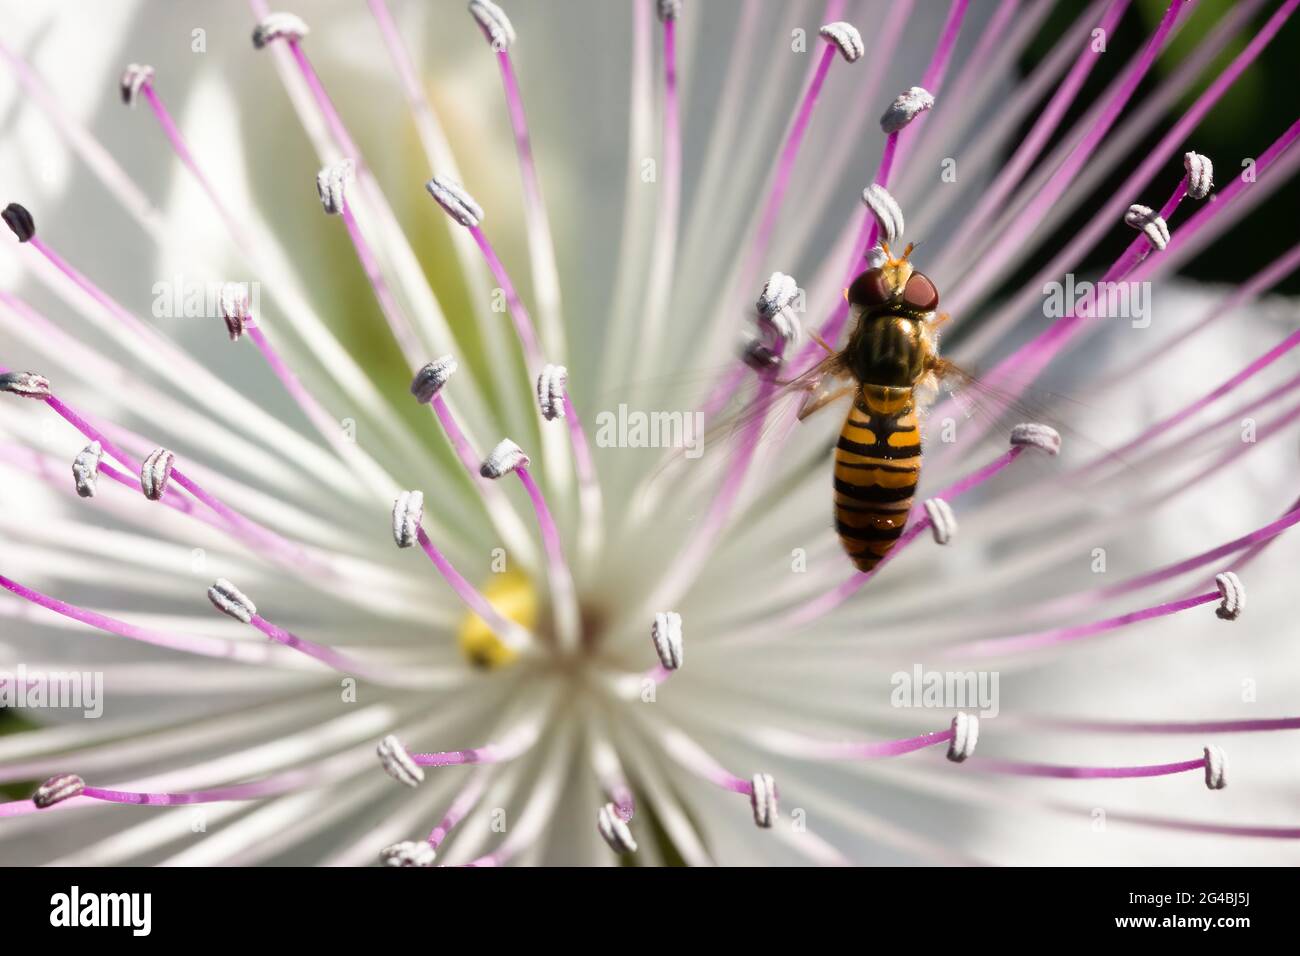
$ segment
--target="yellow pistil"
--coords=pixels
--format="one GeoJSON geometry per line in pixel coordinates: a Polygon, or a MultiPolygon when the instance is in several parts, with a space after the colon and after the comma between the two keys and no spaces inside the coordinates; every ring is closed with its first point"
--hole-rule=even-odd
{"type": "MultiPolygon", "coordinates": [[[[537,594],[528,576],[516,569],[493,575],[482,588],[483,595],[492,606],[506,618],[531,631],[535,626],[538,610],[537,594]]],[[[519,653],[506,646],[479,615],[469,611],[462,622],[457,636],[460,649],[468,661],[475,666],[490,669],[506,666],[514,662],[519,653]]]]}

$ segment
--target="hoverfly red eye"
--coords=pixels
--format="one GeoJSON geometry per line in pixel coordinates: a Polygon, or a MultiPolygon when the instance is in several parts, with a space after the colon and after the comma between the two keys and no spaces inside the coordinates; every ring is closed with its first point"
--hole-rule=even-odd
{"type": "Polygon", "coordinates": [[[937,289],[931,280],[921,273],[913,273],[906,284],[903,295],[903,300],[906,305],[919,311],[932,311],[936,309],[939,303],[939,297],[937,289]]]}
{"type": "Polygon", "coordinates": [[[850,304],[860,308],[870,308],[886,304],[891,297],[881,269],[875,268],[864,272],[855,279],[848,290],[847,297],[850,304]]]}

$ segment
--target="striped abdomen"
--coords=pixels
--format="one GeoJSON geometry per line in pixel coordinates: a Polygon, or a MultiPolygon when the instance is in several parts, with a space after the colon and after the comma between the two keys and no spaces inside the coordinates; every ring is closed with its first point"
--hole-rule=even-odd
{"type": "Polygon", "coordinates": [[[859,390],[842,428],[835,453],[834,481],[836,530],[847,553],[859,570],[869,571],[888,553],[902,533],[910,510],[922,460],[921,435],[912,389],[864,384],[859,390]]]}

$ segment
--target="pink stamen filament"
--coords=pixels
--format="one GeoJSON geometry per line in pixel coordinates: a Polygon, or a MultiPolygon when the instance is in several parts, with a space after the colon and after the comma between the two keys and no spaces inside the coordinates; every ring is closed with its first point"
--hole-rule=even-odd
{"type": "Polygon", "coordinates": [[[1207,763],[1204,757],[1191,760],[1164,764],[1137,766],[1102,767],[1069,766],[1015,761],[992,758],[981,758],[977,756],[969,762],[974,769],[992,773],[1023,776],[1078,779],[1110,779],[1164,776],[1203,769],[1207,763]]]}
{"type": "Polygon", "coordinates": [[[428,835],[427,841],[434,849],[438,848],[458,823],[462,821],[479,801],[486,787],[487,778],[481,772],[473,775],[468,783],[457,795],[443,817],[428,835]]]}
{"type": "Polygon", "coordinates": [[[533,506],[547,558],[552,607],[559,646],[571,650],[577,647],[581,625],[576,592],[573,577],[565,557],[559,532],[544,495],[526,466],[520,466],[515,472],[533,506]]]}
{"type": "Polygon", "coordinates": [[[480,765],[500,763],[514,759],[530,747],[536,740],[540,731],[540,724],[535,724],[513,733],[502,741],[471,749],[431,753],[418,753],[410,755],[416,764],[425,767],[439,767],[472,764],[480,765]]]}
{"type": "Polygon", "coordinates": [[[598,550],[603,530],[603,498],[600,484],[589,442],[571,397],[566,390],[563,401],[578,482],[579,506],[581,517],[579,540],[580,551],[584,559],[589,558],[598,550]]]}
{"type": "Polygon", "coordinates": [[[478,245],[495,280],[503,292],[529,372],[533,376],[540,372],[546,362],[531,318],[516,290],[505,267],[481,227],[474,225],[467,228],[478,245]]]}
{"type": "Polygon", "coordinates": [[[503,49],[496,54],[500,65],[508,113],[516,146],[523,188],[525,220],[530,249],[534,285],[551,354],[559,358],[563,353],[563,328],[558,316],[559,292],[556,277],[557,269],[552,237],[519,84],[508,49],[503,49]]]}
{"type": "Polygon", "coordinates": [[[1216,590],[1093,622],[1007,637],[985,639],[948,646],[941,649],[943,656],[988,656],[1040,649],[1091,637],[1145,621],[1167,616],[1221,599],[1220,593],[1216,590]]]}
{"type": "Polygon", "coordinates": [[[420,339],[399,305],[381,269],[378,258],[358,225],[349,202],[345,200],[340,213],[355,251],[392,333],[408,363],[414,368],[419,366],[424,351],[420,339]]]}
{"type": "Polygon", "coordinates": [[[780,743],[773,743],[773,749],[789,755],[806,759],[827,760],[854,760],[888,758],[906,754],[950,741],[955,733],[951,729],[926,733],[912,737],[888,741],[842,742],[817,740],[800,736],[796,738],[782,731],[780,743]]]}
{"type": "Polygon", "coordinates": [[[533,635],[520,625],[504,617],[481,592],[467,581],[436,546],[422,527],[417,532],[418,541],[422,549],[447,583],[467,607],[481,618],[498,638],[509,648],[518,651],[531,647],[535,642],[533,635]]]}
{"type": "Polygon", "coordinates": [[[1062,718],[1026,718],[1033,725],[1064,730],[1099,733],[1138,734],[1200,734],[1245,733],[1294,730],[1300,729],[1300,717],[1160,722],[1075,720],[1062,718]]]}

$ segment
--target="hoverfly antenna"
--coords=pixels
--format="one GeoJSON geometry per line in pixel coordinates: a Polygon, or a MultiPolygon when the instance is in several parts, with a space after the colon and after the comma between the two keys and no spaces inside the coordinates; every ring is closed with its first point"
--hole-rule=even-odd
{"type": "Polygon", "coordinates": [[[909,242],[905,248],[901,258],[903,260],[907,260],[916,247],[916,244],[909,242]]]}
{"type": "Polygon", "coordinates": [[[886,257],[892,259],[893,257],[891,252],[890,252],[888,244],[885,240],[881,239],[879,242],[879,244],[886,257]]]}

